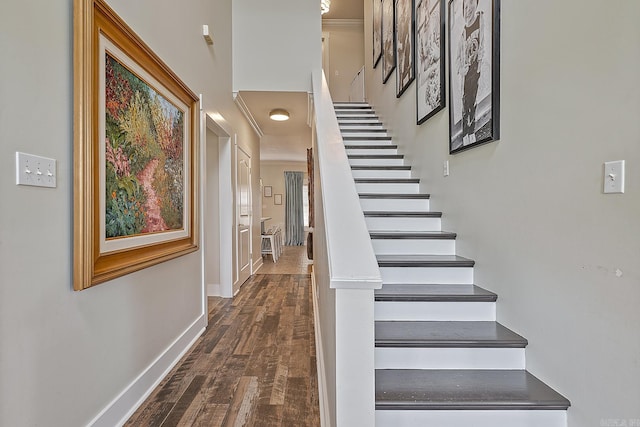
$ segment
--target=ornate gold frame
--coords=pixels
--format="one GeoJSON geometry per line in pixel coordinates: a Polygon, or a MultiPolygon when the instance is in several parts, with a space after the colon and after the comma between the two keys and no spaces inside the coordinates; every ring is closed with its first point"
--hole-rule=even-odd
{"type": "Polygon", "coordinates": [[[199,232],[198,209],[199,121],[199,99],[103,0],[74,0],[74,284],[74,290],[81,290],[197,250],[199,232]],[[188,134],[189,153],[185,163],[186,190],[189,210],[182,221],[186,236],[108,252],[101,252],[100,244],[99,179],[99,125],[99,49],[98,42],[101,34],[114,44],[162,85],[162,90],[166,91],[188,106],[190,122],[185,124],[188,134]]]}

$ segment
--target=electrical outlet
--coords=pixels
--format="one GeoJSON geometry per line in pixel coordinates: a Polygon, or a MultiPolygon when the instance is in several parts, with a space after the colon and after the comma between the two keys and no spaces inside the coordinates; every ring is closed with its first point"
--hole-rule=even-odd
{"type": "Polygon", "coordinates": [[[20,152],[16,152],[16,185],[23,185],[55,188],[57,185],[57,160],[20,152]]]}

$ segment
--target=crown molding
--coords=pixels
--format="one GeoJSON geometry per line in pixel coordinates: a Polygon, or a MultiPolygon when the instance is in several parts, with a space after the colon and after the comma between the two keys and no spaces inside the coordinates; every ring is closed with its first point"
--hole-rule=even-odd
{"type": "Polygon", "coordinates": [[[233,93],[233,97],[236,104],[250,124],[259,137],[261,138],[264,136],[264,132],[261,129],[258,123],[255,119],[252,114],[239,92],[235,91],[233,93]]]}

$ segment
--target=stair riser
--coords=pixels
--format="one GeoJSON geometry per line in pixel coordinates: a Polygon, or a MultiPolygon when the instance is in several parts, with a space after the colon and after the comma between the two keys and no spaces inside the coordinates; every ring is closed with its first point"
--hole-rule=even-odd
{"type": "Polygon", "coordinates": [[[384,254],[408,254],[431,255],[455,255],[455,240],[449,239],[374,239],[372,241],[374,252],[379,255],[384,254]]]}
{"type": "Polygon", "coordinates": [[[356,188],[359,193],[365,193],[394,194],[398,193],[405,194],[419,194],[419,183],[356,183],[356,188]]]}
{"type": "Polygon", "coordinates": [[[387,231],[441,231],[441,218],[428,218],[418,217],[414,218],[410,217],[399,218],[391,217],[365,217],[365,221],[369,230],[387,231]]]}
{"type": "Polygon", "coordinates": [[[499,370],[518,369],[525,369],[525,352],[523,348],[381,348],[375,348],[375,369],[495,369],[499,370]]]}
{"type": "Polygon", "coordinates": [[[371,118],[357,119],[346,117],[348,118],[342,118],[338,117],[338,121],[339,125],[348,124],[359,124],[370,123],[379,124],[380,120],[376,118],[371,118]]]}
{"type": "Polygon", "coordinates": [[[419,301],[406,302],[376,301],[374,306],[375,320],[380,321],[496,321],[496,310],[494,302],[417,302],[419,301]]]}
{"type": "Polygon", "coordinates": [[[411,178],[411,170],[391,170],[377,169],[375,170],[352,170],[352,174],[354,178],[411,178]]]}
{"type": "Polygon", "coordinates": [[[488,410],[484,411],[472,410],[457,411],[445,410],[428,411],[414,410],[376,410],[375,427],[410,427],[423,426],[448,427],[567,427],[567,411],[555,410],[488,410]]]}
{"type": "Polygon", "coordinates": [[[393,148],[350,148],[346,150],[347,155],[394,155],[398,154],[397,149],[393,148]]]}
{"type": "Polygon", "coordinates": [[[343,131],[356,131],[354,130],[366,132],[376,129],[386,129],[382,124],[378,122],[373,122],[375,123],[363,125],[362,123],[354,124],[343,124],[345,123],[340,124],[340,130],[343,131]]]}
{"type": "Polygon", "coordinates": [[[353,165],[364,166],[400,166],[404,165],[404,160],[401,158],[397,159],[348,159],[350,165],[355,166],[353,165]]]}
{"type": "Polygon", "coordinates": [[[359,131],[357,132],[341,132],[343,137],[359,137],[357,138],[372,137],[376,138],[379,137],[386,137],[388,136],[387,132],[379,132],[363,131],[359,131]]]}
{"type": "Polygon", "coordinates": [[[473,284],[473,267],[380,267],[381,276],[384,284],[421,284],[473,284]]]}
{"type": "Polygon", "coordinates": [[[360,198],[360,204],[364,212],[365,211],[370,211],[374,212],[378,211],[401,212],[401,211],[412,212],[420,212],[429,211],[430,207],[430,203],[429,199],[366,199],[360,198]]]}

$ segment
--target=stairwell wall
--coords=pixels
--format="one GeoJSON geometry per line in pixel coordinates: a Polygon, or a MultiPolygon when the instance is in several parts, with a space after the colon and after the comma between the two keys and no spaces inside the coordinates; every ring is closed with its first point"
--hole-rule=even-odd
{"type": "MultiPolygon", "coordinates": [[[[206,313],[202,312],[202,255],[200,251],[130,274],[81,292],[72,291],[73,172],[73,1],[34,0],[4,4],[0,20],[0,156],[3,166],[0,171],[0,369],[0,426],[46,425],[51,426],[83,426],[95,419],[106,425],[116,425],[117,419],[133,407],[145,389],[132,388],[130,394],[120,395],[181,337],[187,337],[175,351],[180,352],[206,323],[206,313]],[[15,186],[14,151],[23,151],[58,159],[58,184],[56,189],[15,186]],[[114,417],[95,418],[104,409],[114,417]]],[[[239,143],[246,144],[259,159],[259,140],[233,102],[231,86],[231,0],[182,3],[166,0],[108,0],[109,4],[176,73],[194,92],[204,94],[204,111],[218,111],[237,133],[239,143]],[[201,29],[206,22],[209,26],[217,43],[209,47],[202,38],[201,29]]],[[[256,161],[254,189],[259,181],[259,165],[256,161]]],[[[259,192],[255,192],[254,206],[259,204],[259,192]]]]}
{"type": "Polygon", "coordinates": [[[371,68],[371,1],[365,1],[365,53],[367,97],[390,130],[425,191],[432,194],[432,209],[443,211],[443,229],[458,232],[457,254],[476,259],[475,283],[498,293],[498,320],[529,339],[526,368],[573,401],[568,414],[569,427],[607,425],[611,422],[640,423],[640,390],[636,384],[640,374],[640,308],[640,242],[640,187],[640,88],[638,84],[640,26],[640,2],[624,0],[612,4],[593,0],[544,1],[528,0],[513,2],[503,0],[501,39],[501,140],[454,155],[448,155],[448,108],[421,125],[416,125],[415,82],[399,100],[395,96],[395,73],[383,86],[380,66],[371,68]],[[602,194],[603,162],[621,159],[627,161],[626,194],[602,194]],[[443,178],[443,161],[449,160],[451,175],[443,178]]]}

